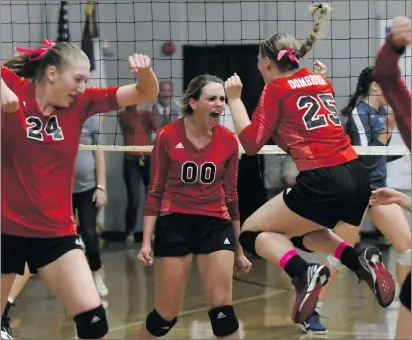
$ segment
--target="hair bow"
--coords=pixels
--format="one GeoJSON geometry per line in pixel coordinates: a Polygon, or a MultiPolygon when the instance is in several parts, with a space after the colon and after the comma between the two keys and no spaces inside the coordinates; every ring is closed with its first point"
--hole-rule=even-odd
{"type": "Polygon", "coordinates": [[[299,63],[299,59],[291,53],[293,53],[293,46],[291,46],[286,50],[281,50],[278,54],[277,60],[280,61],[286,53],[289,57],[289,58],[291,61],[299,63]]]}
{"type": "Polygon", "coordinates": [[[38,54],[38,56],[34,58],[30,57],[31,58],[29,59],[34,61],[43,58],[49,48],[51,48],[55,46],[55,43],[52,41],[44,38],[43,43],[46,47],[43,47],[35,49],[29,49],[20,47],[16,47],[16,51],[20,53],[31,54],[29,55],[34,55],[38,54]]]}

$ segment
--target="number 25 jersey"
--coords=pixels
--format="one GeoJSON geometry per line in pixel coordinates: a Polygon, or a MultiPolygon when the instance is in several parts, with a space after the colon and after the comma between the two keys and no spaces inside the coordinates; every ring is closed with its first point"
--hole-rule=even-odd
{"type": "Polygon", "coordinates": [[[332,166],[343,164],[357,158],[356,151],[352,146],[349,138],[344,132],[338,117],[338,112],[335,105],[334,92],[332,86],[328,80],[322,76],[314,74],[305,68],[288,77],[275,79],[273,82],[266,84],[261,96],[257,107],[252,118],[252,123],[239,133],[239,139],[247,154],[253,154],[259,151],[271,136],[277,145],[291,156],[299,171],[332,166]]]}
{"type": "Polygon", "coordinates": [[[237,183],[239,152],[238,143],[232,132],[219,124],[214,127],[212,140],[204,148],[196,148],[187,137],[183,118],[176,121],[165,126],[158,133],[151,157],[151,178],[144,210],[144,216],[155,216],[176,213],[191,214],[212,216],[239,221],[237,183]]]}

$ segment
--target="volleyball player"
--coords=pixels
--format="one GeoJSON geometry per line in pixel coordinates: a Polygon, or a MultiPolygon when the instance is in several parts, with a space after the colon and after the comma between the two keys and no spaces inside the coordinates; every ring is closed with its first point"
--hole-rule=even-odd
{"type": "MultiPolygon", "coordinates": [[[[384,146],[388,144],[396,127],[395,117],[394,113],[388,113],[385,107],[387,103],[383,95],[381,87],[376,79],[374,67],[366,67],[359,76],[356,91],[351,97],[347,106],[342,110],[342,114],[347,117],[346,132],[351,139],[352,145],[363,146],[384,146]]],[[[368,216],[376,226],[395,248],[398,254],[397,259],[397,279],[401,286],[410,271],[411,263],[411,233],[409,224],[401,207],[395,204],[373,206],[368,209],[368,216]]],[[[328,266],[331,271],[331,276],[327,284],[321,291],[316,310],[301,326],[306,332],[310,331],[314,333],[326,333],[326,328],[320,323],[319,311],[326,297],[327,291],[336,275],[344,268],[338,259],[328,255],[328,266]]],[[[359,158],[368,170],[371,188],[375,190],[386,186],[387,170],[387,162],[398,159],[399,156],[368,156],[359,156],[359,158]]],[[[348,228],[339,226],[333,231],[353,247],[358,239],[360,228],[348,228]]]]}
{"type": "Polygon", "coordinates": [[[329,15],[330,8],[327,4],[309,6],[312,13],[320,9],[320,15],[314,24],[313,30],[302,44],[289,35],[278,33],[261,43],[258,59],[258,67],[266,84],[251,122],[240,98],[242,85],[236,74],[226,81],[226,92],[239,139],[247,154],[256,154],[271,136],[278,146],[289,153],[300,171],[295,185],[266,203],[245,221],[239,239],[243,248],[281,266],[293,280],[297,295],[291,318],[296,324],[305,321],[312,313],[316,305],[321,287],[327,283],[330,273],[328,267],[315,264],[309,264],[298,255],[293,246],[306,250],[315,250],[335,255],[343,264],[356,273],[359,278],[366,281],[382,306],[387,306],[393,301],[395,285],[392,277],[382,264],[382,255],[378,249],[366,248],[358,255],[356,251],[331,231],[338,224],[345,223],[350,227],[359,226],[368,205],[371,190],[367,171],[361,163],[347,135],[343,132],[334,103],[334,91],[329,81],[321,75],[315,75],[307,69],[299,67],[299,61],[311,48],[315,41],[321,25],[329,15]]]}
{"type": "Polygon", "coordinates": [[[2,167],[1,171],[2,189],[1,239],[2,253],[1,267],[2,273],[2,290],[1,303],[3,311],[16,274],[23,274],[26,261],[32,273],[38,272],[44,282],[63,304],[76,323],[78,337],[85,339],[102,338],[108,331],[108,322],[87,261],[76,236],[76,226],[73,216],[71,199],[75,165],[83,122],[94,114],[116,110],[120,107],[153,100],[158,94],[158,81],[150,67],[150,57],[136,54],[130,56],[128,62],[131,73],[139,77],[138,84],[105,88],[85,88],[90,74],[90,62],[82,50],[74,44],[44,41],[45,47],[38,49],[17,49],[23,53],[5,62],[1,68],[2,89],[12,97],[14,92],[18,99],[18,110],[13,113],[2,113],[2,167]]]}
{"type": "Polygon", "coordinates": [[[151,179],[144,210],[143,231],[143,243],[137,259],[148,265],[152,265],[154,255],[154,283],[155,287],[154,308],[148,315],[138,338],[146,339],[164,336],[172,329],[176,322],[192,267],[193,255],[197,255],[197,264],[205,289],[211,325],[214,334],[218,337],[239,338],[239,323],[232,305],[232,287],[233,267],[235,263],[241,273],[247,273],[251,266],[238,242],[240,223],[238,206],[237,183],[239,152],[237,140],[232,132],[218,123],[219,117],[224,110],[225,94],[222,79],[209,75],[201,75],[193,78],[183,96],[184,117],[163,127],[158,133],[152,154],[151,179]],[[153,255],[151,243],[154,232],[153,255]]]}
{"type": "MultiPolygon", "coordinates": [[[[402,78],[402,75],[398,64],[400,56],[405,53],[406,49],[411,43],[411,24],[410,19],[403,17],[399,17],[394,19],[390,34],[387,38],[385,43],[378,53],[375,66],[376,72],[376,76],[381,85],[385,97],[389,104],[394,110],[399,130],[406,145],[411,149],[411,94],[402,78]]],[[[410,322],[411,302],[411,274],[410,271],[401,288],[400,299],[402,305],[399,313],[397,325],[396,338],[401,339],[411,338],[412,331],[410,322]]]]}

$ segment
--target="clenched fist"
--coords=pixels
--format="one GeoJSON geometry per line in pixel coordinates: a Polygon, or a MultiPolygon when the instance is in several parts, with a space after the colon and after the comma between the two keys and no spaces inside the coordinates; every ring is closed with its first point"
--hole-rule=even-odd
{"type": "Polygon", "coordinates": [[[2,112],[8,113],[12,113],[17,111],[19,107],[19,100],[15,93],[12,91],[10,89],[2,80],[1,87],[1,108],[2,112]]]}

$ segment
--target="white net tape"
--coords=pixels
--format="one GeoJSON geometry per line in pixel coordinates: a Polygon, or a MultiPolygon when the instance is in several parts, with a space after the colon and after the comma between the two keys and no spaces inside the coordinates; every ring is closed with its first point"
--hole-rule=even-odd
{"type": "MultiPolygon", "coordinates": [[[[355,146],[358,155],[385,155],[389,156],[402,155],[409,155],[410,153],[409,149],[405,146],[355,146]]],[[[123,146],[97,145],[80,145],[80,150],[92,150],[115,151],[128,151],[139,152],[143,153],[152,151],[153,146],[123,146]]],[[[263,147],[259,152],[259,154],[284,154],[286,153],[277,146],[273,145],[269,145],[263,147]]],[[[243,148],[240,144],[240,153],[245,153],[243,148]]]]}

